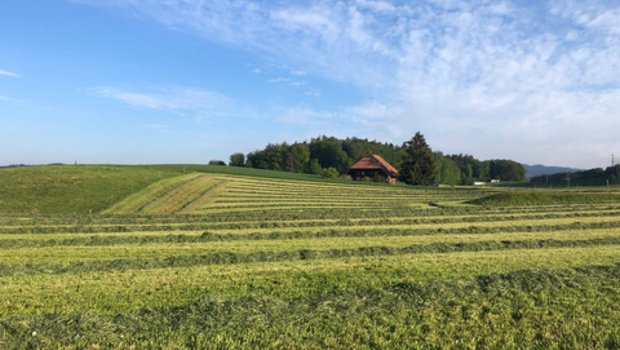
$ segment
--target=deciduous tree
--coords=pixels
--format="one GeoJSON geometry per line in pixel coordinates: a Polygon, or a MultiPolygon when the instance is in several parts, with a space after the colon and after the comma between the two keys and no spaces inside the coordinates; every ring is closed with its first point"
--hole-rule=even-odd
{"type": "Polygon", "coordinates": [[[229,165],[232,166],[237,166],[241,167],[245,166],[245,157],[243,153],[235,153],[230,156],[230,160],[229,165]]]}

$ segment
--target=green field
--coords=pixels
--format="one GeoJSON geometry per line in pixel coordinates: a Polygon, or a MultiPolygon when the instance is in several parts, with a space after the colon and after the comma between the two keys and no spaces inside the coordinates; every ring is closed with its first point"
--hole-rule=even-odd
{"type": "Polygon", "coordinates": [[[620,348],[620,188],[601,188],[550,190],[464,187],[420,188],[328,180],[313,176],[241,168],[178,165],[172,166],[69,166],[0,169],[0,348],[251,348],[366,349],[389,348],[620,348]]]}

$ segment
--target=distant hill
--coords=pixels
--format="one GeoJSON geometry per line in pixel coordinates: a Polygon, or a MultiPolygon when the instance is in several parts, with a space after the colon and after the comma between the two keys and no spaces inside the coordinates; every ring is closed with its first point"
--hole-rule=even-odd
{"type": "Polygon", "coordinates": [[[526,178],[530,178],[543,175],[548,175],[560,173],[569,173],[578,171],[581,169],[576,169],[572,168],[555,166],[547,166],[539,164],[533,165],[523,164],[526,172],[526,178]]]}

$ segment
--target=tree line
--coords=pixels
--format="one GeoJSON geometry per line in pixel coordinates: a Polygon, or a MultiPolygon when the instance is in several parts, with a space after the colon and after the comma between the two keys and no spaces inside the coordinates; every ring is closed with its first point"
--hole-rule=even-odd
{"type": "Polygon", "coordinates": [[[334,177],[346,174],[352,165],[363,157],[372,154],[378,154],[400,171],[402,181],[412,184],[421,185],[436,183],[452,185],[471,184],[475,181],[488,181],[495,178],[504,181],[524,181],[525,171],[522,165],[510,160],[489,160],[481,161],[470,155],[446,155],[432,150],[426,142],[423,135],[418,132],[411,140],[400,145],[353,137],[342,139],[334,137],[321,136],[304,142],[269,144],[264,149],[251,152],[246,155],[242,153],[231,154],[229,165],[303,173],[317,174],[329,177],[334,177]]]}
{"type": "Polygon", "coordinates": [[[543,175],[530,178],[529,182],[531,185],[543,187],[586,186],[620,185],[620,163],[605,169],[601,168],[597,168],[581,171],[558,173],[550,175],[543,175]]]}

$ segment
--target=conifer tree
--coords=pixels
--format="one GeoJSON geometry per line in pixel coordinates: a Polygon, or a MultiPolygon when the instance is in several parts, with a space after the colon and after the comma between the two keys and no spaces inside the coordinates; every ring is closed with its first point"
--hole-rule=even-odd
{"type": "Polygon", "coordinates": [[[400,173],[403,181],[412,185],[428,185],[435,182],[436,178],[436,173],[435,158],[431,149],[428,145],[423,135],[418,131],[412,139],[404,144],[405,152],[405,158],[400,173]]]}

